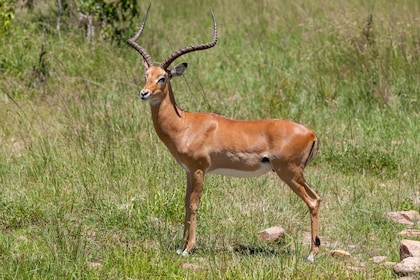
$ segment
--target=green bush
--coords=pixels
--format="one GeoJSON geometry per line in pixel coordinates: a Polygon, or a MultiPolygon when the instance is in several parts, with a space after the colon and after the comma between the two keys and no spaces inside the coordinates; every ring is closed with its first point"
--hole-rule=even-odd
{"type": "Polygon", "coordinates": [[[9,30],[12,25],[15,15],[16,1],[14,0],[0,0],[0,35],[3,34],[9,30]]]}

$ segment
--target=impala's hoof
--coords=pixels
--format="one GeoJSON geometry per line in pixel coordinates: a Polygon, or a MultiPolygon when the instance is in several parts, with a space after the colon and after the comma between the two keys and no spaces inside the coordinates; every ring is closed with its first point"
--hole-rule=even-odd
{"type": "Polygon", "coordinates": [[[314,242],[314,246],[315,246],[312,250],[308,257],[307,258],[308,261],[312,263],[315,261],[315,255],[318,253],[320,245],[321,245],[321,241],[319,237],[317,236],[316,235],[314,242]]]}
{"type": "Polygon", "coordinates": [[[189,256],[189,252],[185,249],[186,250],[183,250],[179,248],[179,250],[178,248],[176,252],[178,255],[182,255],[183,257],[187,257],[189,256]]]}
{"type": "Polygon", "coordinates": [[[312,264],[315,260],[315,255],[311,252],[307,258],[307,261],[311,262],[312,264]]]}

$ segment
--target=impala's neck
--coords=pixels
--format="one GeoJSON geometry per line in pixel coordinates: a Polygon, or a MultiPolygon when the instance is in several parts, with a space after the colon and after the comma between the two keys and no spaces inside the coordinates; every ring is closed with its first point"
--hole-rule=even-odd
{"type": "Polygon", "coordinates": [[[171,141],[170,139],[174,137],[180,131],[184,112],[177,106],[170,84],[169,82],[167,85],[167,89],[163,89],[168,92],[162,101],[158,103],[151,103],[151,110],[153,123],[156,131],[160,139],[168,146],[171,141]]]}

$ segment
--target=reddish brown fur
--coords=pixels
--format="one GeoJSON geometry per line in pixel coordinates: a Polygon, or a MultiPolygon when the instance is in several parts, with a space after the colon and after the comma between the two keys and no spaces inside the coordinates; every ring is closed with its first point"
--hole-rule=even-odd
{"type": "Polygon", "coordinates": [[[313,256],[319,251],[315,243],[318,235],[318,213],[320,202],[319,196],[308,186],[303,176],[303,170],[307,162],[311,160],[316,151],[317,137],[313,131],[299,124],[286,120],[268,120],[242,121],[232,120],[215,114],[205,113],[189,113],[178,108],[174,100],[173,94],[170,88],[170,78],[167,72],[160,67],[152,66],[146,70],[147,81],[141,93],[148,92],[154,127],[159,137],[168,148],[174,157],[183,167],[187,173],[187,191],[185,203],[186,211],[184,230],[184,238],[187,242],[184,253],[188,253],[194,248],[196,236],[196,216],[202,191],[205,174],[220,169],[230,169],[240,171],[253,171],[260,168],[262,159],[267,156],[272,168],[278,175],[308,206],[311,214],[312,236],[312,242],[311,255],[313,256]],[[165,83],[159,82],[161,77],[165,77],[165,83]]]}
{"type": "Polygon", "coordinates": [[[197,214],[204,181],[205,173],[216,173],[235,176],[258,176],[271,170],[275,171],[278,175],[309,207],[311,218],[311,233],[312,237],[311,250],[308,260],[313,261],[315,255],[319,249],[320,241],[318,235],[318,214],[320,203],[320,197],[309,187],[303,176],[303,170],[316,154],[318,143],[317,137],[313,131],[299,124],[286,120],[235,121],[218,115],[207,113],[188,113],[177,107],[170,84],[170,79],[183,73],[187,66],[186,64],[179,64],[170,71],[166,68],[177,58],[188,52],[212,48],[217,43],[217,29],[215,16],[212,11],[214,23],[213,39],[210,43],[183,48],[173,53],[158,67],[153,65],[153,61],[145,49],[136,43],[141,34],[146,22],[148,9],[138,32],[127,42],[143,56],[147,82],[140,94],[142,99],[150,102],[153,122],[157,134],[180,165],[186,170],[187,178],[187,188],[185,202],[186,211],[183,237],[186,242],[183,255],[187,254],[195,247],[197,214]]]}

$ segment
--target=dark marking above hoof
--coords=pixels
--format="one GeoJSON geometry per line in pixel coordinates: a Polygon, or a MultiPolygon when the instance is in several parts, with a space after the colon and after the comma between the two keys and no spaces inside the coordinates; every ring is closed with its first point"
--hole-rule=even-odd
{"type": "Polygon", "coordinates": [[[315,241],[315,245],[316,247],[320,247],[321,243],[320,238],[317,236],[316,235],[315,241]]]}

